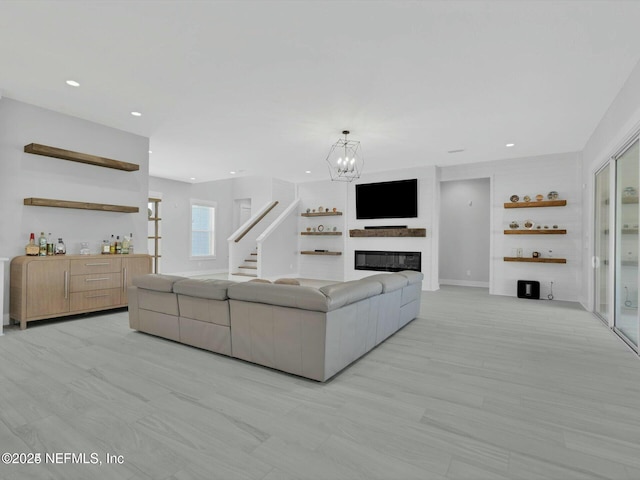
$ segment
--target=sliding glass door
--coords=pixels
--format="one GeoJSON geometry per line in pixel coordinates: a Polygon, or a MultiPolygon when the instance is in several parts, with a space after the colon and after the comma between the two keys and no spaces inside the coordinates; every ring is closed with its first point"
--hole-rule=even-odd
{"type": "Polygon", "coordinates": [[[638,309],[638,277],[639,273],[638,264],[639,230],[640,217],[638,196],[640,179],[640,151],[637,139],[625,150],[615,158],[616,168],[616,211],[615,234],[616,241],[615,264],[615,311],[614,328],[625,340],[637,349],[639,332],[638,309]]]}
{"type": "Polygon", "coordinates": [[[609,229],[611,205],[610,198],[610,164],[608,164],[595,174],[595,231],[594,235],[595,243],[594,272],[594,311],[605,323],[609,324],[612,286],[610,279],[611,247],[609,229]]]}

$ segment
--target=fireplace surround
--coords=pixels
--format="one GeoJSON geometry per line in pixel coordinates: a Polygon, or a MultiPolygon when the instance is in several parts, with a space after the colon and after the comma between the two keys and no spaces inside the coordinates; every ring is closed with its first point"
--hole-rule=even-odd
{"type": "Polygon", "coordinates": [[[380,251],[356,250],[354,256],[354,265],[356,270],[368,270],[394,272],[405,270],[421,271],[421,252],[391,251],[380,251]]]}

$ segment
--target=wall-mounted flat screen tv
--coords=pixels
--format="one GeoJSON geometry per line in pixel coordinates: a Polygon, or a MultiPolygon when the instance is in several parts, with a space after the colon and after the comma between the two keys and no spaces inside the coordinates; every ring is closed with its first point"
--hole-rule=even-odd
{"type": "Polygon", "coordinates": [[[414,218],[418,216],[418,198],[417,179],[409,179],[405,180],[384,182],[355,185],[356,201],[356,219],[395,218],[414,218]]]}

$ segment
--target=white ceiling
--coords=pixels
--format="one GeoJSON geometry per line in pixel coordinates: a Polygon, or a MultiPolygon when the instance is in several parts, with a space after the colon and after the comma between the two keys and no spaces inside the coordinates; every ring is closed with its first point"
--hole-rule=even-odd
{"type": "Polygon", "coordinates": [[[155,176],[198,182],[230,177],[232,169],[240,175],[270,175],[296,182],[329,178],[324,158],[344,128],[352,130],[352,139],[361,140],[366,172],[434,164],[445,165],[581,150],[640,58],[640,2],[636,1],[208,1],[0,1],[0,89],[5,96],[150,137],[150,173],[155,176]],[[67,78],[81,82],[79,89],[65,85],[67,78]],[[129,115],[132,110],[143,112],[142,118],[129,115]],[[464,147],[463,153],[446,153],[464,147]]]}

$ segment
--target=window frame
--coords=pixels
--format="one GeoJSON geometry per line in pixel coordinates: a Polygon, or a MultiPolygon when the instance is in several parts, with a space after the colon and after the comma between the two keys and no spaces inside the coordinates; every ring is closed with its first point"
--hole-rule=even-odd
{"type": "Polygon", "coordinates": [[[190,221],[189,236],[189,241],[188,245],[189,251],[189,260],[211,260],[217,258],[217,244],[216,240],[217,224],[217,202],[205,200],[194,199],[190,199],[189,208],[189,217],[190,221]],[[213,255],[194,255],[193,248],[193,206],[213,208],[212,243],[213,255]]]}

